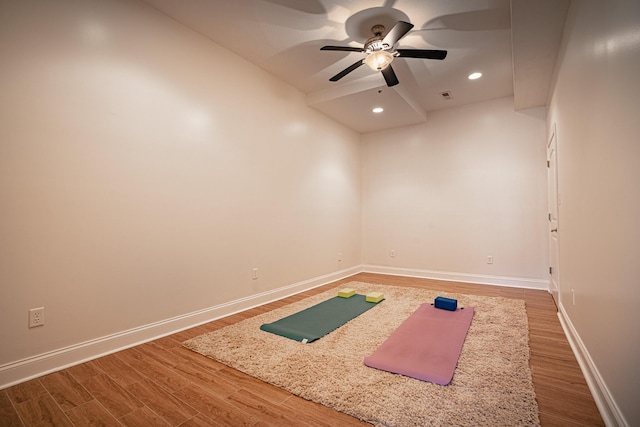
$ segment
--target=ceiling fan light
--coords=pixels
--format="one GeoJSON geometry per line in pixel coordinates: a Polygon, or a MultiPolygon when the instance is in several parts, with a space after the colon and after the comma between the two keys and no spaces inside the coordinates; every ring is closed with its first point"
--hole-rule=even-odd
{"type": "Polygon", "coordinates": [[[381,50],[370,53],[365,59],[365,62],[372,70],[377,71],[383,70],[385,68],[391,63],[393,59],[393,55],[387,51],[381,50]]]}

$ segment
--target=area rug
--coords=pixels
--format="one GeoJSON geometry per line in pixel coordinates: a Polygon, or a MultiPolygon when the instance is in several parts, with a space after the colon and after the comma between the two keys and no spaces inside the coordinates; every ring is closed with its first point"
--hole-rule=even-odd
{"type": "Polygon", "coordinates": [[[339,287],[184,342],[185,347],[295,394],[379,426],[539,426],[538,410],[529,366],[528,325],[524,301],[497,297],[486,297],[402,287],[352,282],[341,286],[353,288],[359,293],[383,292],[385,301],[313,343],[305,344],[262,331],[259,325],[275,321],[337,295],[339,287]],[[405,320],[423,303],[433,301],[437,295],[457,299],[459,307],[473,306],[475,311],[451,384],[443,386],[367,367],[363,362],[405,320]]]}

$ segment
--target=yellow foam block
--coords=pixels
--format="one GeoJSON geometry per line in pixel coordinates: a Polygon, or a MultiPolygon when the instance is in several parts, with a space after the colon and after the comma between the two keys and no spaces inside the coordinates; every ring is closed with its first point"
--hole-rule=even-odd
{"type": "Polygon", "coordinates": [[[338,294],[339,297],[347,298],[352,297],[356,293],[355,289],[349,288],[344,288],[339,291],[338,294]]]}
{"type": "Polygon", "coordinates": [[[377,303],[383,300],[384,298],[384,294],[380,292],[373,292],[366,295],[366,301],[369,302],[377,303]]]}

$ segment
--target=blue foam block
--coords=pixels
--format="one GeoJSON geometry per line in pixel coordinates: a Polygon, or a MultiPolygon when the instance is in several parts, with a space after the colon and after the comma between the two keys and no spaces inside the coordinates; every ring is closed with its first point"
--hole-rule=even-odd
{"type": "Polygon", "coordinates": [[[445,309],[445,310],[454,311],[457,309],[457,301],[458,300],[439,296],[435,298],[435,304],[434,304],[436,308],[445,309]]]}

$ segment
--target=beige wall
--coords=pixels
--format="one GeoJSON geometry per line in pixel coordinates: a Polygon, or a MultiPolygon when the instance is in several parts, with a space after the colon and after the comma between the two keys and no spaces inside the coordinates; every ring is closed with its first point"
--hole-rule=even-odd
{"type": "Polygon", "coordinates": [[[469,275],[472,281],[482,280],[482,276],[521,278],[524,285],[532,285],[525,279],[548,280],[548,253],[546,235],[546,181],[544,108],[513,112],[513,98],[509,97],[430,113],[426,124],[363,135],[363,263],[394,268],[434,271],[460,276],[469,275]],[[493,264],[487,264],[487,256],[493,256],[493,264]],[[389,256],[393,249],[396,257],[389,256]]]}
{"type": "Polygon", "coordinates": [[[581,341],[594,370],[594,380],[611,394],[604,399],[612,398],[629,426],[640,425],[640,408],[637,403],[640,392],[640,336],[638,308],[640,304],[640,144],[640,4],[636,1],[617,1],[580,0],[572,3],[565,29],[563,48],[558,60],[556,81],[548,116],[549,133],[554,123],[557,129],[560,203],[559,222],[561,307],[581,341]],[[576,305],[572,304],[571,289],[575,291],[576,305]]]}
{"type": "Polygon", "coordinates": [[[228,302],[360,265],[360,136],[306,107],[304,94],[140,2],[130,1],[24,1],[0,2],[0,367],[15,361],[228,302]],[[45,327],[27,329],[28,308],[45,306],[45,327]],[[259,280],[251,280],[253,267],[259,268],[259,280]]]}

